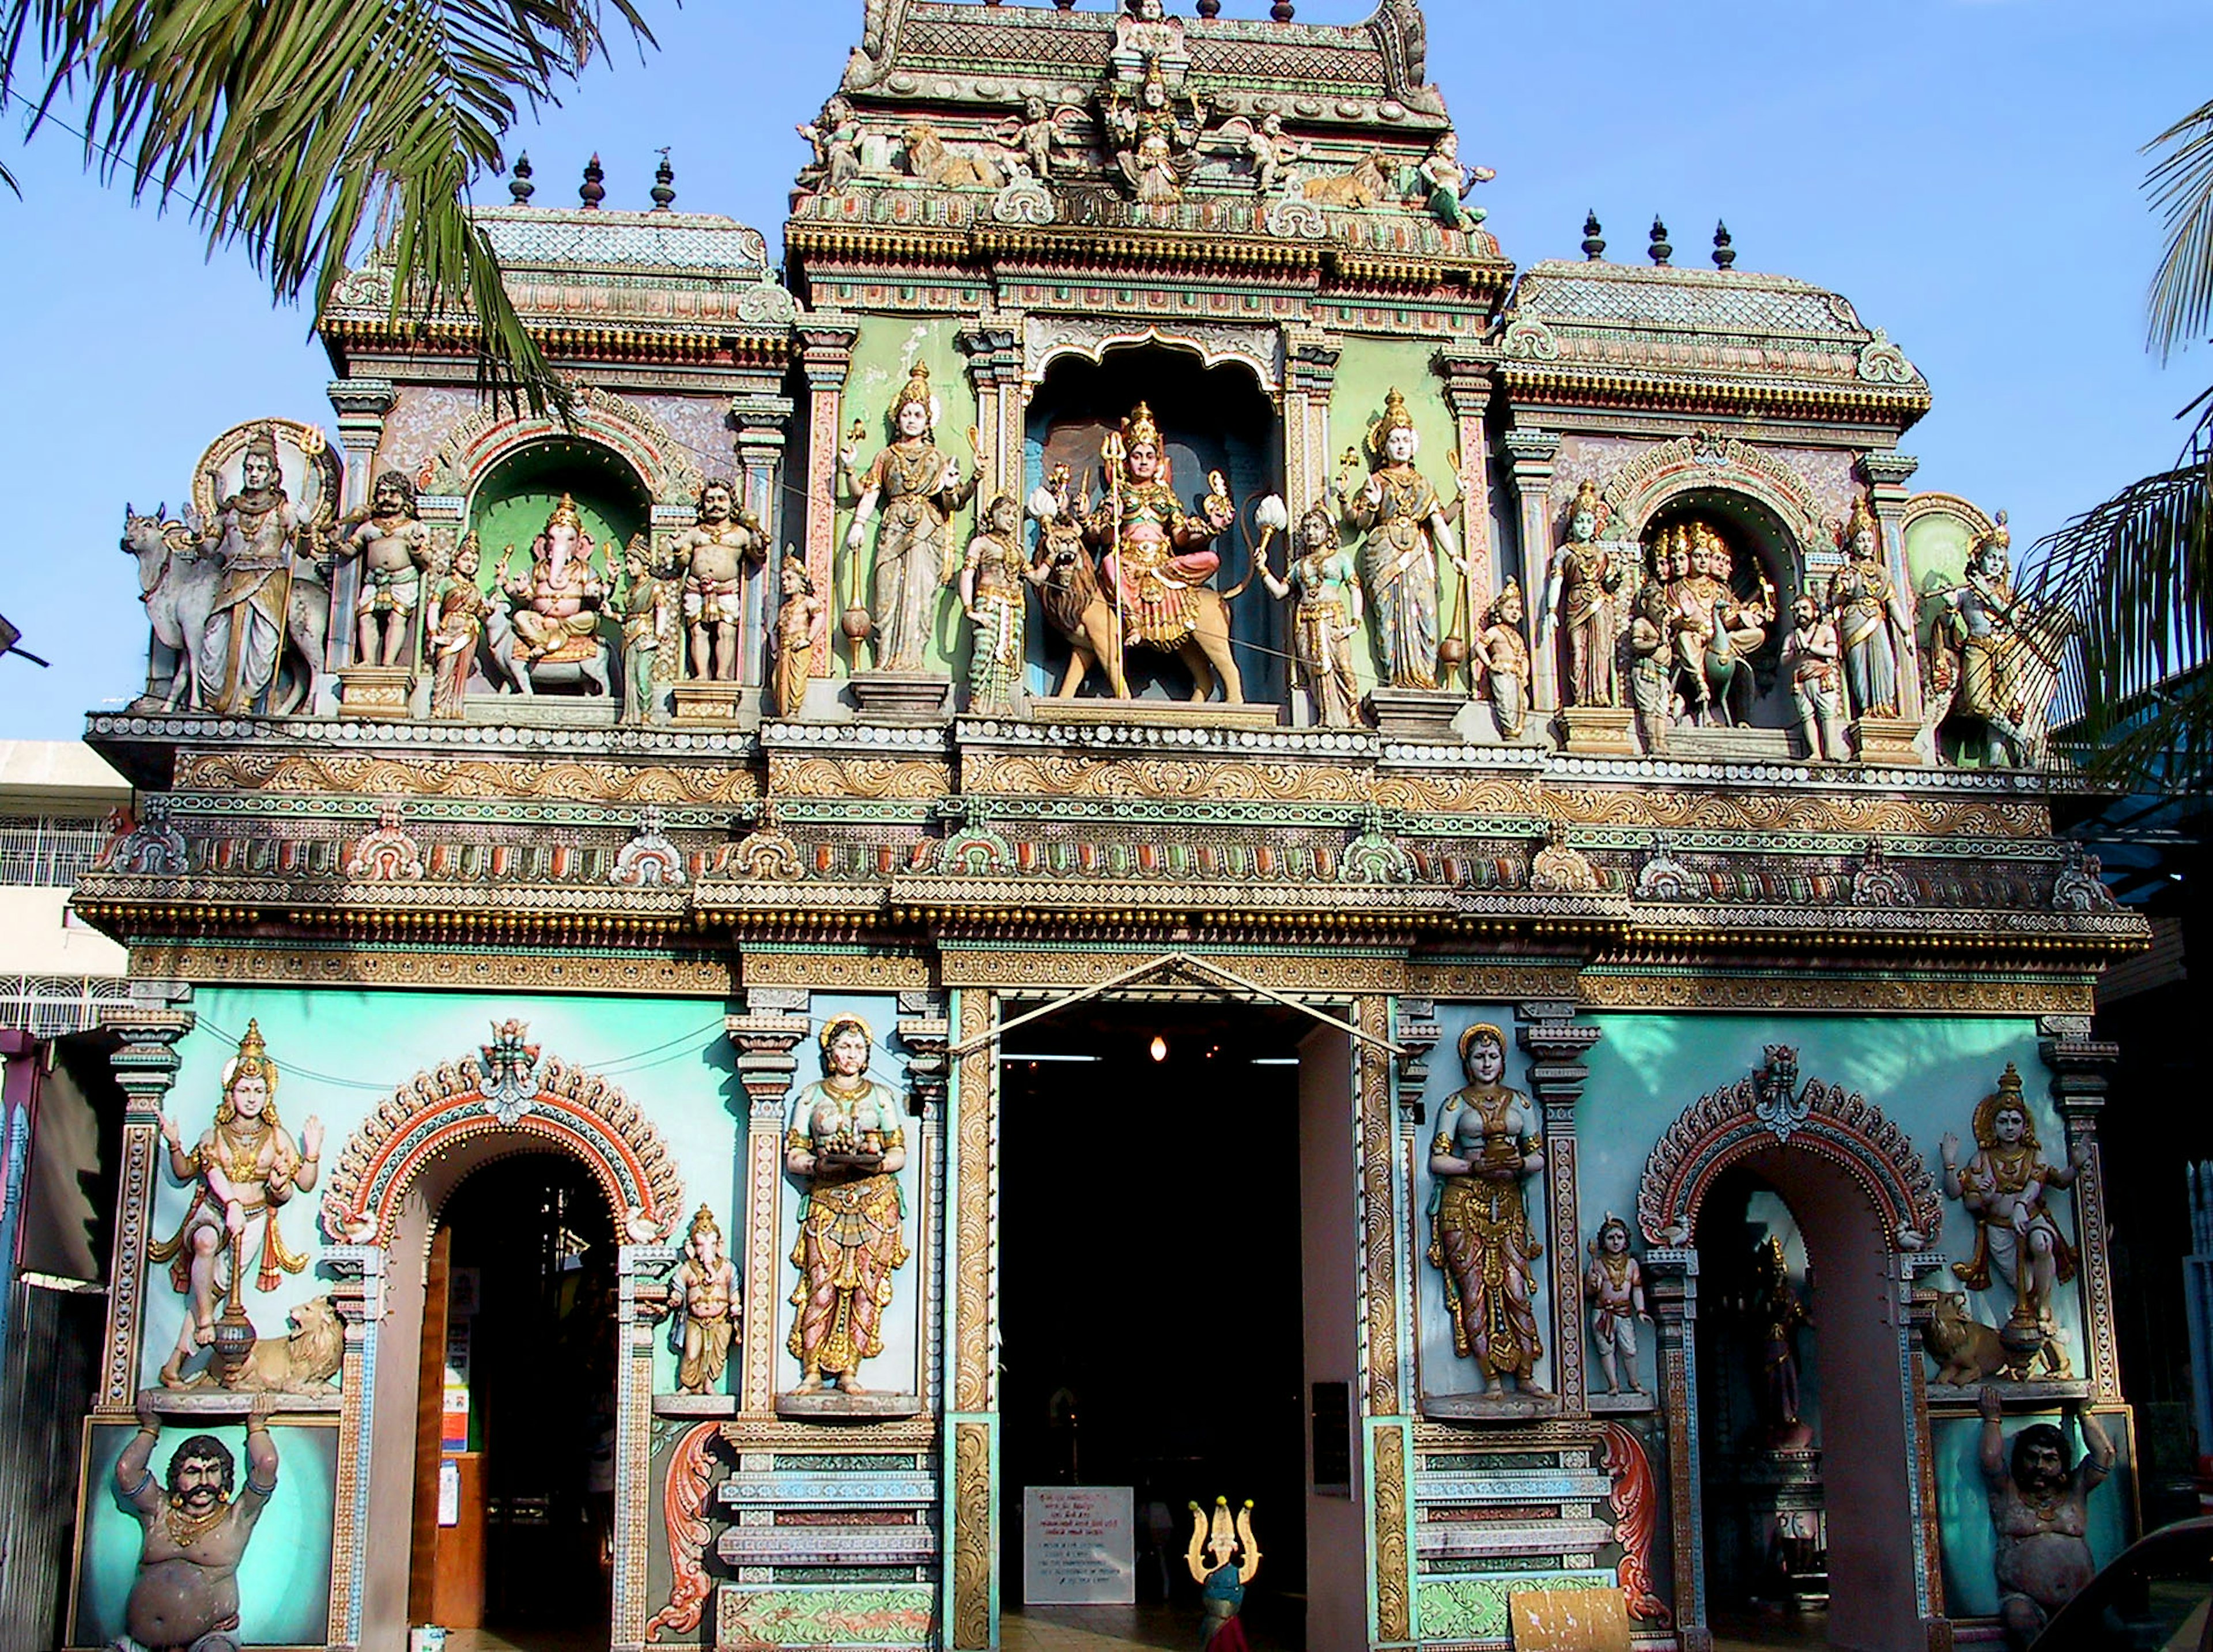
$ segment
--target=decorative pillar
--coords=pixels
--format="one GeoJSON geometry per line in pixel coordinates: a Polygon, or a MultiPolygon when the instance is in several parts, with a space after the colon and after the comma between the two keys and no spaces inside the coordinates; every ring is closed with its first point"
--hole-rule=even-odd
{"type": "Polygon", "coordinates": [[[1923,1643],[1933,1652],[1950,1652],[1952,1627],[1946,1622],[1935,1466],[1928,1407],[1926,1362],[1923,1356],[1923,1335],[1933,1317],[1936,1294],[1919,1284],[1920,1277],[1947,1268],[1949,1259],[1939,1253],[1896,1252],[1887,1258],[1899,1308],[1899,1389],[1909,1451],[1908,1517],[1917,1535],[1914,1562],[1917,1609],[1923,1628],[1923,1643]]]}
{"type": "Polygon", "coordinates": [[[610,1652],[643,1652],[647,1614],[649,1521],[659,1515],[661,1502],[650,1485],[654,1348],[665,1296],[656,1285],[679,1261],[680,1250],[668,1245],[624,1245],[618,1247],[618,1360],[614,1454],[614,1514],[610,1652]]]}
{"type": "Polygon", "coordinates": [[[1659,1382],[1668,1457],[1671,1538],[1678,1643],[1682,1652],[1713,1652],[1704,1584],[1704,1558],[1695,1347],[1698,1259],[1694,1248],[1656,1247],[1647,1250],[1643,1259],[1649,1306],[1654,1317],[1658,1351],[1659,1382]]]}
{"type": "Polygon", "coordinates": [[[735,445],[742,503],[762,525],[766,542],[763,564],[747,575],[739,654],[741,684],[757,688],[765,679],[765,641],[773,614],[784,540],[782,509],[783,466],[788,427],[796,406],[791,398],[767,393],[749,393],[733,398],[729,413],[736,430],[735,445]]]}
{"type": "MultiPolygon", "coordinates": [[[[1445,397],[1456,421],[1462,550],[1475,571],[1465,592],[1466,631],[1477,632],[1497,582],[1497,548],[1491,542],[1491,510],[1488,447],[1487,413],[1493,387],[1489,363],[1441,353],[1435,365],[1445,381],[1445,397]]],[[[1525,602],[1533,621],[1537,597],[1525,592],[1525,602]]],[[[1472,692],[1474,676],[1472,650],[1467,674],[1472,692]]],[[[1448,631],[1459,611],[1448,610],[1445,616],[1448,631]]],[[[1472,633],[1460,639],[1472,645],[1472,633]]]]}
{"type": "Polygon", "coordinates": [[[970,376],[978,406],[979,487],[977,503],[982,509],[998,491],[1012,492],[1018,499],[1025,494],[1023,421],[1027,400],[1021,393],[1022,360],[1020,336],[1014,327],[995,321],[986,321],[955,334],[955,347],[968,358],[970,376]]]}
{"type": "MultiPolygon", "coordinates": [[[[803,555],[818,597],[825,603],[834,627],[836,615],[851,594],[839,590],[835,582],[838,455],[841,442],[842,395],[858,329],[854,320],[819,315],[799,325],[800,357],[807,387],[807,472],[805,482],[806,512],[803,555]]],[[[830,676],[832,648],[817,649],[813,670],[816,676],[830,676]]]]}
{"type": "Polygon", "coordinates": [[[332,1300],[343,1332],[338,1437],[333,1498],[332,1567],[326,1633],[330,1652],[352,1652],[360,1643],[366,1594],[372,1429],[377,1381],[377,1328],[384,1315],[387,1252],[383,1247],[339,1244],[326,1247],[322,1261],[333,1283],[332,1300]]]}
{"type": "Polygon", "coordinates": [[[743,1294],[740,1329],[740,1410],[762,1417],[773,1414],[780,1239],[777,1222],[786,1108],[799,1064],[795,1051],[809,1032],[805,989],[750,988],[745,992],[746,1013],[726,1017],[726,1034],[737,1051],[736,1072],[748,1098],[743,1294]]]}
{"type": "Polygon", "coordinates": [[[1330,480],[1329,413],[1341,350],[1325,335],[1287,328],[1284,344],[1283,435],[1284,492],[1294,528],[1301,514],[1314,503],[1324,499],[1330,480]]]}
{"type": "Polygon", "coordinates": [[[1401,1113],[1417,1128],[1425,1122],[1422,1097],[1430,1075],[1429,1059],[1442,1035],[1442,1027],[1436,1018],[1435,1000],[1428,997],[1401,996],[1397,1001],[1393,1038],[1404,1052],[1398,1058],[1401,1113]]]}
{"type": "MultiPolygon", "coordinates": [[[[1904,766],[1921,765],[1929,760],[1917,746],[1923,705],[1923,683],[1916,638],[1906,637],[1898,659],[1898,716],[1861,716],[1853,722],[1851,734],[1856,755],[1863,761],[1904,766]]],[[[1911,600],[1912,586],[1905,559],[1900,524],[1907,481],[1918,467],[1916,459],[1892,451],[1865,454],[1857,468],[1867,486],[1869,506],[1876,520],[1883,561],[1895,588],[1911,600]]]]}
{"type": "Polygon", "coordinates": [[[1388,1050],[1389,999],[1376,994],[1356,999],[1351,1019],[1364,1037],[1355,1041],[1356,1212],[1361,1245],[1357,1277],[1362,1297],[1357,1350],[1364,1369],[1362,1384],[1368,1451],[1375,1642],[1390,1646],[1413,1641],[1411,1502],[1411,1291],[1402,1260],[1402,1197],[1411,1187],[1416,1133],[1397,1104],[1388,1050]]]}
{"type": "Polygon", "coordinates": [[[896,1033],[907,1054],[905,1070],[909,1089],[909,1113],[918,1119],[942,1110],[949,1088],[948,1051],[951,1025],[944,996],[934,991],[899,991],[896,1033]]]}
{"type": "Polygon", "coordinates": [[[1542,1002],[1521,1004],[1518,1043],[1531,1056],[1530,1089],[1540,1112],[1545,1147],[1552,1277],[1554,1370],[1563,1416],[1581,1416],[1587,1411],[1584,1283],[1581,1250],[1576,1112],[1589,1074],[1582,1058],[1602,1035],[1596,1025],[1573,1023],[1576,1007],[1571,1002],[1542,1002]]]}
{"type": "Polygon", "coordinates": [[[94,1411],[130,1412],[135,1404],[142,1356],[148,1251],[154,1198],[159,1180],[160,1125],[163,1101],[174,1085],[181,1060],[174,1045],[196,1023],[189,984],[173,982],[133,982],[129,1003],[102,1007],[99,1024],[123,1041],[109,1059],[125,1097],[120,1174],[103,1358],[93,1403],[94,1411]]]}
{"type": "Polygon", "coordinates": [[[2100,1405],[2122,1404],[2114,1327],[2115,1308],[2097,1122],[2120,1051],[2116,1044],[2091,1039],[2088,1017],[2060,1015],[2039,1018],[2040,1054],[2053,1075],[2050,1092],[2064,1123],[2069,1151],[2079,1143],[2088,1149],[2088,1158],[2071,1186],[2076,1218],[2087,1361],[2094,1403],[2100,1405]]]}
{"type": "MultiPolygon", "coordinates": [[[[1552,527],[1549,491],[1561,438],[1556,434],[1531,428],[1507,430],[1503,438],[1519,510],[1521,578],[1524,594],[1525,624],[1534,661],[1536,627],[1550,571],[1552,527]]],[[[1557,674],[1532,668],[1531,709],[1544,713],[1556,709],[1558,698],[1557,674]]]]}
{"type": "Polygon", "coordinates": [[[971,988],[956,993],[952,1012],[968,1051],[961,1058],[950,1100],[948,1192],[950,1222],[945,1260],[947,1290],[952,1301],[946,1362],[950,1370],[942,1458],[950,1484],[944,1502],[942,1544],[949,1559],[942,1615],[949,1652],[985,1652],[994,1642],[998,1561],[996,1271],[997,1107],[997,1044],[982,1039],[993,1015],[994,996],[971,988]]]}
{"type": "MultiPolygon", "coordinates": [[[[344,458],[343,491],[338,516],[366,508],[370,497],[376,453],[381,446],[386,418],[398,399],[393,382],[383,378],[350,378],[330,381],[326,391],[337,415],[338,435],[344,458]]],[[[329,628],[326,649],[326,669],[334,672],[353,663],[356,631],[352,620],[359,594],[360,558],[339,558],[332,580],[331,613],[337,619],[329,628]]],[[[430,594],[426,581],[423,595],[430,594]]]]}

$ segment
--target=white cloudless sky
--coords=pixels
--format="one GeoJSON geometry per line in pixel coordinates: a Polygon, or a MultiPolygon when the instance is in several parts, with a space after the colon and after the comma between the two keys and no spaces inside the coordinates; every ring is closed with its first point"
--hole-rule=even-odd
{"type": "MultiPolygon", "coordinates": [[[[1520,263],[1576,256],[1586,209],[1598,211],[1613,259],[1641,261],[1655,211],[1666,218],[1678,264],[1704,264],[1716,218],[1728,221],[1743,269],[1784,272],[1839,290],[1905,351],[1931,381],[1936,406],[1903,443],[1923,461],[1915,482],[2011,510],[2017,548],[2174,455],[2184,432],[2173,416],[2213,378],[2213,351],[2202,344],[2163,369],[2144,350],[2143,298],[2160,251],[2160,228],[2142,192],[2143,143],[2213,95],[2213,5],[2195,0],[1558,0],[1539,6],[1429,0],[1430,66],[1462,134],[1463,157],[1498,169],[1479,196],[1506,253],[1520,263]]],[[[76,140],[50,127],[22,148],[21,108],[0,113],[0,148],[26,198],[0,195],[0,607],[54,669],[0,658],[0,738],[72,738],[86,710],[126,703],[143,685],[144,631],[131,562],[117,547],[125,503],[178,507],[203,448],[231,424],[271,414],[331,425],[328,363],[300,309],[275,308],[241,253],[207,257],[184,210],[159,211],[85,175],[76,140]]],[[[862,24],[863,0],[643,2],[661,41],[642,58],[626,43],[509,145],[530,151],[540,205],[570,203],[586,157],[602,155],[610,207],[646,207],[658,148],[671,148],[680,210],[730,213],[777,236],[804,144],[791,131],[832,91],[862,24]]],[[[1372,9],[1352,0],[1299,0],[1300,22],[1356,23],[1372,9]]],[[[1265,18],[1266,0],[1225,0],[1225,16],[1265,18]]],[[[478,198],[504,203],[504,180],[485,180],[478,198]]]]}

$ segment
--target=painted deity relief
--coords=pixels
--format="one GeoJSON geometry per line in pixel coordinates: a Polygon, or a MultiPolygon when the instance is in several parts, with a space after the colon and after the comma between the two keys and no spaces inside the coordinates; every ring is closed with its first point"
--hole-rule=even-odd
{"type": "Polygon", "coordinates": [[[800,1273],[789,1301],[796,1310],[786,1345],[802,1369],[797,1394],[818,1393],[834,1380],[841,1395],[863,1395],[858,1375],[863,1361],[883,1352],[882,1318],[895,1293],[894,1274],[909,1259],[902,1194],[896,1176],[908,1158],[902,1111],[892,1088],[867,1076],[874,1033],[857,1015],[831,1018],[820,1033],[825,1076],[797,1093],[784,1145],[786,1170],[805,1187],[793,1260],[800,1273]]]}
{"type": "Polygon", "coordinates": [[[1653,1321],[1646,1308],[1643,1268],[1631,1251],[1631,1234],[1626,1222],[1609,1211],[1588,1247],[1591,1261],[1584,1282],[1592,1308],[1592,1338],[1607,1394],[1643,1392],[1636,1364],[1639,1349],[1637,1326],[1653,1321]]]}
{"type": "Polygon", "coordinates": [[[1394,387],[1387,394],[1386,408],[1367,438],[1372,472],[1357,491],[1341,473],[1338,486],[1340,509],[1348,524],[1363,533],[1359,569],[1370,607],[1382,682],[1393,688],[1430,689],[1436,687],[1439,644],[1439,555],[1450,558],[1466,578],[1472,577],[1449,522],[1448,509],[1415,465],[1421,442],[1403,395],[1394,387]]]}
{"type": "Polygon", "coordinates": [[[599,635],[600,613],[607,591],[595,558],[597,549],[572,497],[564,493],[531,545],[527,569],[517,574],[512,567],[515,547],[508,547],[497,570],[497,584],[511,605],[507,613],[493,610],[490,649],[509,685],[526,696],[550,688],[565,688],[589,695],[607,696],[612,689],[609,649],[599,635]]]}
{"type": "Polygon", "coordinates": [[[1326,728],[1357,727],[1359,694],[1352,648],[1365,611],[1363,596],[1351,558],[1342,549],[1333,514],[1319,504],[1308,509],[1299,521],[1295,557],[1281,579],[1276,576],[1265,559],[1268,539],[1283,525],[1283,502],[1271,496],[1259,508],[1264,538],[1253,553],[1254,571],[1270,594],[1279,600],[1295,598],[1290,629],[1295,683],[1308,696],[1313,724],[1326,728]]]}
{"type": "Polygon", "coordinates": [[[895,672],[919,671],[935,620],[940,588],[950,582],[959,564],[952,538],[951,516],[973,497],[980,472],[962,477],[958,462],[937,447],[932,436],[940,414],[926,365],[917,362],[890,409],[894,439],[863,470],[856,439],[839,455],[840,470],[857,500],[844,543],[857,570],[871,520],[881,511],[867,619],[875,668],[895,672]]]}
{"type": "Polygon", "coordinates": [[[1455,1352],[1473,1360],[1486,1392],[1539,1393],[1533,1375],[1543,1351],[1534,1309],[1535,1261],[1541,1254],[1525,1204],[1525,1184],[1544,1168],[1539,1114],[1527,1094],[1504,1083],[1505,1035],[1495,1024],[1478,1023],[1463,1033],[1458,1045],[1467,1085],[1446,1100],[1439,1113],[1429,1163],[1437,1185],[1430,1207],[1429,1260],[1442,1271],[1455,1352]]]}
{"type": "Polygon", "coordinates": [[[698,496],[696,522],[673,539],[669,549],[683,565],[682,611],[689,643],[685,671],[687,678],[734,683],[739,676],[738,651],[743,624],[742,582],[745,567],[764,562],[769,541],[761,524],[739,503],[735,484],[720,478],[705,480],[698,496]]]}
{"type": "Polygon", "coordinates": [[[1621,703],[1615,643],[1621,627],[1616,603],[1627,574],[1598,538],[1605,516],[1595,483],[1586,478],[1570,504],[1565,539],[1556,558],[1544,605],[1543,642],[1557,638],[1562,704],[1611,707],[1621,703]]]}
{"type": "Polygon", "coordinates": [[[198,1353],[216,1347],[224,1295],[237,1310],[247,1277],[262,1294],[276,1290],[284,1275],[302,1273],[308,1259],[287,1246],[277,1217],[296,1192],[313,1191],[319,1178],[323,1132],[320,1119],[308,1118],[296,1143],[278,1119],[275,1104],[278,1075],[255,1021],[250,1021],[235,1055],[222,1070],[222,1096],[211,1125],[188,1150],[174,1119],[164,1116],[160,1125],[173,1175],[192,1188],[189,1206],[174,1234],[148,1247],[152,1263],[167,1265],[173,1287],[186,1299],[187,1311],[176,1344],[160,1375],[164,1387],[196,1387],[205,1375],[187,1376],[183,1367],[198,1353]]]}
{"type": "Polygon", "coordinates": [[[780,602],[776,619],[771,658],[770,700],[772,714],[784,718],[798,717],[803,708],[808,683],[815,674],[817,655],[826,638],[826,606],[814,592],[812,578],[804,562],[795,555],[786,554],[779,575],[780,602]]]}
{"type": "Polygon", "coordinates": [[[959,578],[959,594],[971,625],[971,656],[968,710],[978,712],[1003,712],[1011,709],[1013,694],[1019,685],[1024,654],[1027,568],[1021,539],[1021,504],[1012,495],[1001,493],[985,509],[978,532],[970,543],[959,578]]]}
{"type": "Polygon", "coordinates": [[[722,1230],[708,1207],[702,1204],[693,1216],[686,1238],[684,1258],[672,1280],[681,1322],[680,1356],[678,1375],[679,1392],[693,1396],[718,1392],[735,1334],[741,1289],[735,1265],[723,1251],[722,1230]]]}
{"type": "Polygon", "coordinates": [[[155,1484],[151,1459],[159,1440],[159,1423],[149,1399],[142,1394],[137,1406],[137,1430],[117,1459],[113,1478],[116,1495],[138,1521],[143,1534],[137,1570],[124,1610],[128,1639],[116,1643],[151,1652],[188,1648],[192,1652],[241,1652],[238,1569],[258,1523],[277,1487],[278,1457],[267,1424],[274,1400],[265,1393],[253,1400],[247,1426],[247,1471],[242,1488],[236,1485],[236,1464],[228,1446],[205,1433],[186,1438],[171,1454],[163,1484],[155,1484]]]}
{"type": "Polygon", "coordinates": [[[2070,1407],[2085,1448],[2082,1460],[2070,1465],[2065,1432],[2051,1423],[2033,1423],[2015,1434],[2009,1448],[2002,1427],[2003,1404],[1998,1389],[1984,1387],[1978,1399],[1982,1424],[1978,1462],[1989,1496],[1990,1516],[1997,1541],[1996,1575],[2000,1597],[1998,1615],[2010,1652],[2023,1652],[2045,1628],[2051,1617],[2076,1596],[2097,1571],[2088,1539],[2089,1497],[2112,1473],[2118,1454],[2093,1412],[2079,1400],[2070,1407]]]}
{"type": "Polygon", "coordinates": [[[1890,572],[1882,556],[1881,531],[1864,497],[1856,499],[1840,542],[1847,561],[1832,577],[1828,600],[1839,627],[1850,710],[1854,716],[1895,717],[1900,714],[1900,672],[1914,664],[1914,619],[1907,597],[1890,572]]]}
{"type": "Polygon", "coordinates": [[[191,655],[194,706],[229,715],[294,710],[313,703],[321,672],[330,620],[330,593],[318,566],[321,527],[327,522],[336,472],[319,430],[286,425],[266,422],[250,428],[236,456],[236,485],[217,458],[239,433],[234,432],[211,448],[198,497],[204,498],[197,546],[208,589],[174,598],[191,655]],[[298,496],[288,490],[285,443],[296,449],[298,496]],[[281,681],[289,667],[298,680],[281,681]]]}
{"type": "Polygon", "coordinates": [[[403,472],[388,469],[375,477],[369,509],[341,522],[336,542],[339,556],[358,560],[360,579],[355,610],[358,629],[354,657],[359,664],[390,668],[412,666],[425,578],[431,562],[429,531],[417,516],[415,485],[403,472]]]}

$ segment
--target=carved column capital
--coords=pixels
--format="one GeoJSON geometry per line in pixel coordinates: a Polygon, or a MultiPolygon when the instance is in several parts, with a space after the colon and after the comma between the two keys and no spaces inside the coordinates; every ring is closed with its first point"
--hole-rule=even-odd
{"type": "MultiPolygon", "coordinates": [[[[1460,418],[1482,418],[1487,412],[1493,387],[1492,364],[1486,360],[1441,352],[1435,357],[1434,367],[1444,381],[1445,395],[1454,414],[1460,418]]],[[[1558,438],[1550,437],[1556,452],[1558,438]]],[[[1548,434],[1540,432],[1523,432],[1524,436],[1548,434]]]]}
{"type": "Polygon", "coordinates": [[[1546,1133],[1572,1133],[1575,1128],[1575,1110],[1588,1077],[1588,1069],[1581,1058],[1601,1038],[1600,1029],[1590,1024],[1573,1022],[1576,1006],[1566,1002],[1527,1003],[1519,1006],[1521,1022],[1516,1040],[1531,1058],[1530,1082],[1532,1094],[1542,1106],[1546,1133]]]}
{"type": "Polygon", "coordinates": [[[1697,1318],[1698,1253],[1693,1248],[1658,1247],[1646,1249],[1639,1260],[1646,1282],[1648,1302],[1664,1338],[1671,1331],[1679,1340],[1697,1318]]]}
{"type": "Polygon", "coordinates": [[[1902,497],[1906,484],[1917,470],[1919,460],[1915,457],[1892,450],[1869,452],[1862,456],[1856,466],[1862,479],[1873,492],[1894,493],[1902,497]]]}
{"type": "Polygon", "coordinates": [[[2039,1021],[2039,1029],[2047,1034],[2039,1042],[2039,1053],[2052,1074],[2050,1088],[2052,1100],[2067,1124],[2070,1138],[2095,1134],[2096,1122],[2120,1055],[2118,1044],[2089,1039],[2088,1018],[2046,1017],[2039,1021]]]}
{"type": "Polygon", "coordinates": [[[917,1116],[942,1110],[947,1098],[949,1076],[948,1050],[951,1027],[948,1005],[943,994],[933,991],[902,991],[899,996],[898,1037],[908,1053],[906,1073],[910,1094],[910,1111],[917,1116]]]}
{"type": "Polygon", "coordinates": [[[1526,497],[1531,487],[1549,487],[1555,460],[1562,439],[1558,433],[1535,429],[1519,427],[1505,431],[1501,440],[1509,462],[1511,472],[1517,491],[1526,497]]]}
{"type": "Polygon", "coordinates": [[[960,331],[954,338],[955,348],[968,358],[972,381],[980,389],[986,386],[1009,386],[1021,381],[1023,363],[1020,335],[1013,326],[992,321],[960,331]]]}
{"type": "Polygon", "coordinates": [[[809,1029],[805,990],[754,988],[746,992],[747,1012],[726,1016],[725,1033],[736,1050],[735,1064],[738,1077],[750,1099],[752,1117],[779,1124],[798,1069],[797,1047],[807,1038],[809,1029]]]}
{"type": "Polygon", "coordinates": [[[1287,391],[1324,399],[1332,393],[1342,350],[1322,336],[1287,336],[1285,352],[1287,391]]]}
{"type": "Polygon", "coordinates": [[[109,1061],[125,1098],[125,1125],[157,1122],[162,1101],[174,1084],[181,1060],[174,1046],[196,1025],[196,1012],[190,1009],[136,999],[130,1003],[101,1007],[97,1024],[123,1040],[109,1061]]]}
{"type": "Polygon", "coordinates": [[[729,405],[729,414],[741,451],[749,445],[759,446],[773,453],[781,452],[786,443],[788,426],[795,411],[795,402],[791,397],[762,393],[750,393],[732,397],[729,405]]]}
{"type": "Polygon", "coordinates": [[[859,331],[857,322],[843,317],[820,314],[796,326],[801,363],[810,388],[841,388],[850,366],[852,349],[859,331]]]}
{"type": "Polygon", "coordinates": [[[1404,996],[1398,999],[1394,1036],[1403,1052],[1398,1057],[1401,1112],[1414,1124],[1424,1123],[1422,1097],[1430,1073],[1430,1057],[1442,1033],[1433,998],[1404,996]]]}

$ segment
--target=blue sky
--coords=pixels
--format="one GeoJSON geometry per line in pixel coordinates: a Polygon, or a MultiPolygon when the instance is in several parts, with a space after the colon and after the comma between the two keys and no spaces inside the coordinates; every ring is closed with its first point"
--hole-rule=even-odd
{"type": "MultiPolygon", "coordinates": [[[[1576,255],[1585,209],[1597,210],[1614,257],[1640,259],[1654,211],[1667,218],[1679,263],[1703,262],[1716,217],[1727,219],[1744,268],[1785,272],[1838,290],[1903,347],[1932,381],[1936,405],[1904,444],[1923,461],[1916,483],[2010,509],[2019,546],[2174,454],[2184,433],[2173,417],[2213,375],[2213,353],[2202,345],[2163,370],[2143,351],[2143,301],[2160,240],[2141,192],[2141,143],[2213,94],[2213,6],[2191,0],[1553,0],[1544,7],[1430,0],[1430,69],[1461,130],[1464,157],[1498,169],[1482,197],[1506,252],[1520,263],[1576,255]]],[[[83,174],[76,141],[51,129],[19,150],[20,114],[8,111],[0,146],[27,198],[0,198],[0,475],[8,501],[0,546],[0,607],[54,669],[0,659],[0,738],[72,738],[85,710],[129,700],[143,683],[144,631],[131,564],[117,547],[124,503],[179,505],[200,451],[224,427],[277,414],[330,425],[327,363],[299,310],[273,308],[242,254],[206,258],[186,216],[138,207],[83,174]]],[[[818,108],[861,30],[862,0],[770,5],[757,0],[644,1],[661,41],[643,61],[626,46],[509,147],[530,150],[542,204],[568,201],[594,149],[607,168],[608,206],[645,207],[657,148],[672,147],[680,209],[728,212],[775,235],[805,146],[790,128],[818,108]]],[[[1356,22],[1372,9],[1363,0],[1299,0],[1300,21],[1356,22]]],[[[1224,0],[1227,16],[1264,17],[1266,0],[1224,0]]],[[[479,198],[503,203],[503,182],[489,180],[479,198]]]]}

